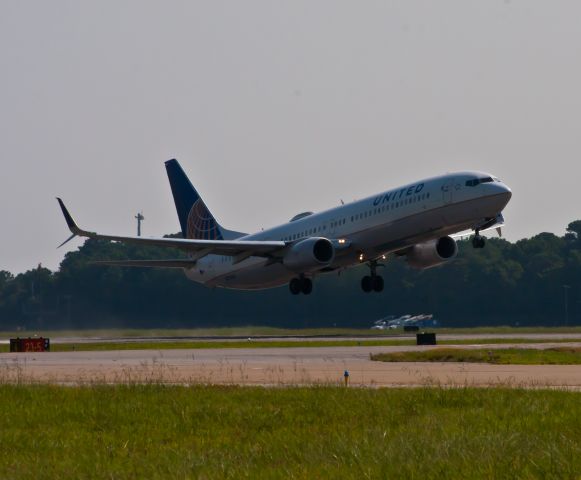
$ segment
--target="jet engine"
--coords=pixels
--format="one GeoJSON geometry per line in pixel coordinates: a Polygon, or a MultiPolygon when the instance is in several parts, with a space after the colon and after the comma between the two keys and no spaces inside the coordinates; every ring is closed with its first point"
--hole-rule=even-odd
{"type": "Polygon", "coordinates": [[[298,242],[292,246],[283,258],[283,264],[291,270],[302,273],[318,269],[330,265],[334,259],[335,255],[335,250],[331,241],[322,237],[311,237],[298,242]]]}
{"type": "Polygon", "coordinates": [[[425,269],[439,265],[451,260],[457,255],[458,249],[455,240],[448,236],[422,243],[414,245],[406,256],[408,264],[414,268],[425,269]]]}

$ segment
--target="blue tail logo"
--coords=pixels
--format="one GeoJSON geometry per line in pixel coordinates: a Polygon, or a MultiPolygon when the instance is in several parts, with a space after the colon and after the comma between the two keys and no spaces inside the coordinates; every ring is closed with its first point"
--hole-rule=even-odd
{"type": "Polygon", "coordinates": [[[166,162],[166,168],[182,232],[183,238],[206,240],[223,240],[223,234],[222,229],[201,198],[182,169],[177,160],[173,159],[166,162]]]}
{"type": "Polygon", "coordinates": [[[218,223],[205,204],[177,161],[173,159],[166,162],[165,163],[168,176],[182,232],[182,237],[188,239],[211,240],[230,240],[242,237],[248,234],[225,229],[218,223]]]}
{"type": "Polygon", "coordinates": [[[218,224],[200,197],[194,203],[188,215],[187,222],[187,238],[205,240],[224,240],[218,224]]]}

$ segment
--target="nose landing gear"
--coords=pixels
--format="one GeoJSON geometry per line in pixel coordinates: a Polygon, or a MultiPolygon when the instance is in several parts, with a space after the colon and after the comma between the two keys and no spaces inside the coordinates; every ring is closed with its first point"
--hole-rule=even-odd
{"type": "Polygon", "coordinates": [[[475,230],[475,235],[472,239],[472,244],[473,248],[477,249],[481,249],[485,247],[485,243],[486,243],[485,237],[484,237],[479,234],[479,230],[475,230]]]}
{"type": "Polygon", "coordinates": [[[301,293],[308,295],[312,292],[313,286],[312,280],[303,276],[292,279],[289,284],[289,290],[293,295],[297,295],[301,293]]]}
{"type": "Polygon", "coordinates": [[[377,274],[376,270],[378,266],[384,266],[382,265],[378,265],[377,261],[374,260],[369,262],[370,271],[371,275],[365,276],[361,279],[361,287],[364,292],[369,293],[373,291],[380,293],[384,288],[384,282],[383,277],[377,274]]]}

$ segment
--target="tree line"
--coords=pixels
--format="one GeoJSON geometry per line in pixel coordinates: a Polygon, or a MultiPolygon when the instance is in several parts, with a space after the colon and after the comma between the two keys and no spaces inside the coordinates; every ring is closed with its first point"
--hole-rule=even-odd
{"type": "Polygon", "coordinates": [[[546,232],[513,243],[497,238],[490,239],[484,249],[473,249],[469,241],[459,241],[459,257],[445,265],[422,271],[409,268],[403,259],[391,259],[380,272],[385,278],[385,290],[380,294],[366,294],[359,288],[361,277],[369,272],[365,266],[315,278],[313,294],[309,296],[290,296],[287,287],[249,292],[207,288],[187,280],[180,270],[93,266],[92,261],[112,259],[178,258],[181,254],[171,249],[147,248],[89,239],[76,251],[67,253],[57,272],[39,266],[17,276],[0,269],[0,329],[123,328],[157,328],[257,325],[298,328],[328,326],[347,327],[369,327],[376,320],[391,314],[432,313],[445,326],[508,325],[581,325],[581,219],[569,224],[563,237],[546,232]]]}

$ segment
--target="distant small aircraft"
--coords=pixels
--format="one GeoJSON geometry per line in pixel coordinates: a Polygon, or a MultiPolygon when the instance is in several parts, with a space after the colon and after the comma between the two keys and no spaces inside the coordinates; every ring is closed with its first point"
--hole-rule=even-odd
{"type": "Polygon", "coordinates": [[[511,190],[497,178],[489,174],[474,171],[448,174],[412,183],[318,213],[306,212],[294,216],[289,222],[252,234],[231,231],[222,227],[208,209],[176,160],[172,159],[165,163],[184,239],[129,237],[104,235],[79,229],[60,197],[59,203],[72,235],[61,246],[77,236],[128,243],[181,249],[187,253],[188,259],[162,260],[129,260],[96,262],[103,265],[181,268],[189,279],[207,286],[247,290],[266,289],[288,283],[292,294],[311,294],[315,276],[363,264],[368,264],[370,274],[362,277],[361,286],[364,292],[382,292],[385,281],[376,271],[390,255],[404,256],[412,267],[424,269],[448,262],[457,255],[458,248],[453,236],[462,232],[475,231],[472,241],[474,248],[483,248],[486,240],[480,234],[483,230],[503,226],[502,211],[511,198],[511,190]]]}

